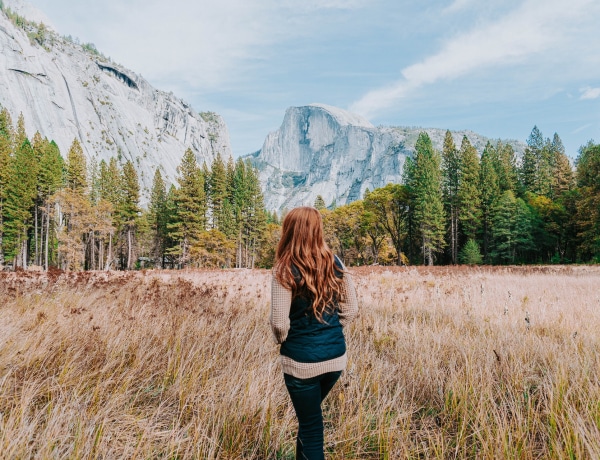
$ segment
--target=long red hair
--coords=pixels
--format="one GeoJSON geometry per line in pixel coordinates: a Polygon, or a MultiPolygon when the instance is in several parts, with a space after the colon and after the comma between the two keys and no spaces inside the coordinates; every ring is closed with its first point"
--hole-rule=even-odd
{"type": "Polygon", "coordinates": [[[318,320],[322,321],[322,314],[338,301],[343,301],[343,282],[341,277],[336,276],[336,271],[339,273],[343,271],[335,266],[333,253],[324,240],[321,214],[317,209],[310,207],[299,207],[293,209],[286,214],[282,227],[282,235],[276,250],[275,275],[280,284],[292,291],[293,297],[300,296],[306,297],[312,300],[312,309],[318,320]],[[296,269],[299,276],[295,276],[292,267],[296,269]]]}

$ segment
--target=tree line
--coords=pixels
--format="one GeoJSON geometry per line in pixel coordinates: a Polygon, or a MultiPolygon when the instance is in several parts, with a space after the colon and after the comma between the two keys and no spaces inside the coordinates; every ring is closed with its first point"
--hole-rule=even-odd
{"type": "Polygon", "coordinates": [[[413,158],[408,158],[404,167],[403,184],[393,184],[371,191],[367,190],[362,200],[331,210],[324,209],[324,197],[318,196],[314,205],[322,209],[328,242],[350,264],[457,264],[516,264],[600,262],[600,146],[591,141],[580,149],[574,171],[558,134],[545,139],[538,128],[534,127],[530,135],[522,158],[518,159],[513,148],[502,142],[488,143],[480,156],[467,137],[463,137],[460,147],[456,146],[451,133],[447,131],[441,153],[435,150],[427,133],[419,134],[413,158]]]}
{"type": "Polygon", "coordinates": [[[263,245],[266,230],[273,216],[266,212],[257,172],[247,161],[229,159],[226,163],[218,154],[210,166],[198,164],[192,149],[186,151],[178,168],[176,182],[168,188],[162,176],[160,167],[156,168],[147,209],[140,207],[140,187],[135,166],[129,159],[122,164],[115,158],[88,163],[78,139],[74,140],[64,160],[56,144],[36,133],[31,141],[26,135],[24,117],[20,115],[15,129],[8,111],[0,110],[0,266],[11,266],[16,269],[36,265],[44,268],[55,267],[65,270],[135,269],[142,266],[165,268],[202,267],[254,267],[265,263],[263,245]]]}
{"type": "MultiPolygon", "coordinates": [[[[74,140],[64,160],[57,145],[37,133],[28,139],[22,114],[14,127],[7,109],[0,110],[0,265],[23,269],[31,265],[72,270],[209,267],[232,268],[271,267],[280,233],[279,216],[266,210],[256,169],[247,161],[215,157],[210,165],[199,165],[192,150],[186,150],[177,169],[176,182],[168,187],[158,166],[145,208],[140,205],[140,187],[136,170],[131,160],[87,161],[79,142],[74,140]]],[[[318,196],[314,204],[322,213],[327,242],[350,265],[377,264],[511,264],[600,262],[600,146],[590,142],[581,148],[573,170],[558,134],[549,140],[534,126],[522,158],[518,159],[512,146],[501,142],[488,143],[480,156],[465,135],[459,147],[448,130],[441,153],[435,149],[427,133],[420,133],[413,157],[405,160],[403,184],[391,184],[365,193],[363,199],[343,206],[326,208],[324,197],[318,196]]]]}

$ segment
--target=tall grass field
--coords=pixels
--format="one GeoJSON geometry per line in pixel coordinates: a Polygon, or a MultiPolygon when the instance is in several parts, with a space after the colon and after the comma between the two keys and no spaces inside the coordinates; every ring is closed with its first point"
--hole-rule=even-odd
{"type": "MultiPolygon", "coordinates": [[[[50,273],[21,272],[0,274],[0,459],[294,459],[296,420],[284,383],[269,325],[271,272],[264,270],[232,270],[228,271],[173,271],[50,273]]],[[[327,459],[600,459],[600,266],[554,267],[483,268],[449,267],[351,268],[359,296],[360,314],[346,331],[349,366],[324,404],[327,459]]]]}

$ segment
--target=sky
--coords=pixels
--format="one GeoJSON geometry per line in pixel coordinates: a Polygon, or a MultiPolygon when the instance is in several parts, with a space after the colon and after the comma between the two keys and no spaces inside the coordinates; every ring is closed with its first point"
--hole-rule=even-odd
{"type": "Polygon", "coordinates": [[[570,157],[576,158],[579,148],[590,140],[600,140],[600,0],[264,0],[102,0],[29,0],[30,4],[43,11],[59,34],[75,36],[83,43],[94,43],[100,52],[142,76],[158,89],[172,92],[200,111],[214,111],[221,115],[228,126],[234,157],[260,150],[266,135],[280,126],[287,107],[319,103],[336,106],[363,115],[375,125],[471,130],[488,137],[526,141],[535,125],[548,139],[558,132],[570,157]]]}

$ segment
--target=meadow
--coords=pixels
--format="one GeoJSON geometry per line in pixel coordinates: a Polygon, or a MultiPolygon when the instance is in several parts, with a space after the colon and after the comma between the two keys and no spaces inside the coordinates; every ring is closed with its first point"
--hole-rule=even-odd
{"type": "MultiPolygon", "coordinates": [[[[268,325],[271,273],[265,270],[0,273],[0,459],[294,459],[296,420],[283,383],[277,350],[268,325]]],[[[347,331],[349,367],[324,404],[328,459],[493,459],[600,458],[600,266],[543,267],[367,267],[351,269],[359,295],[360,315],[347,331]]]]}

